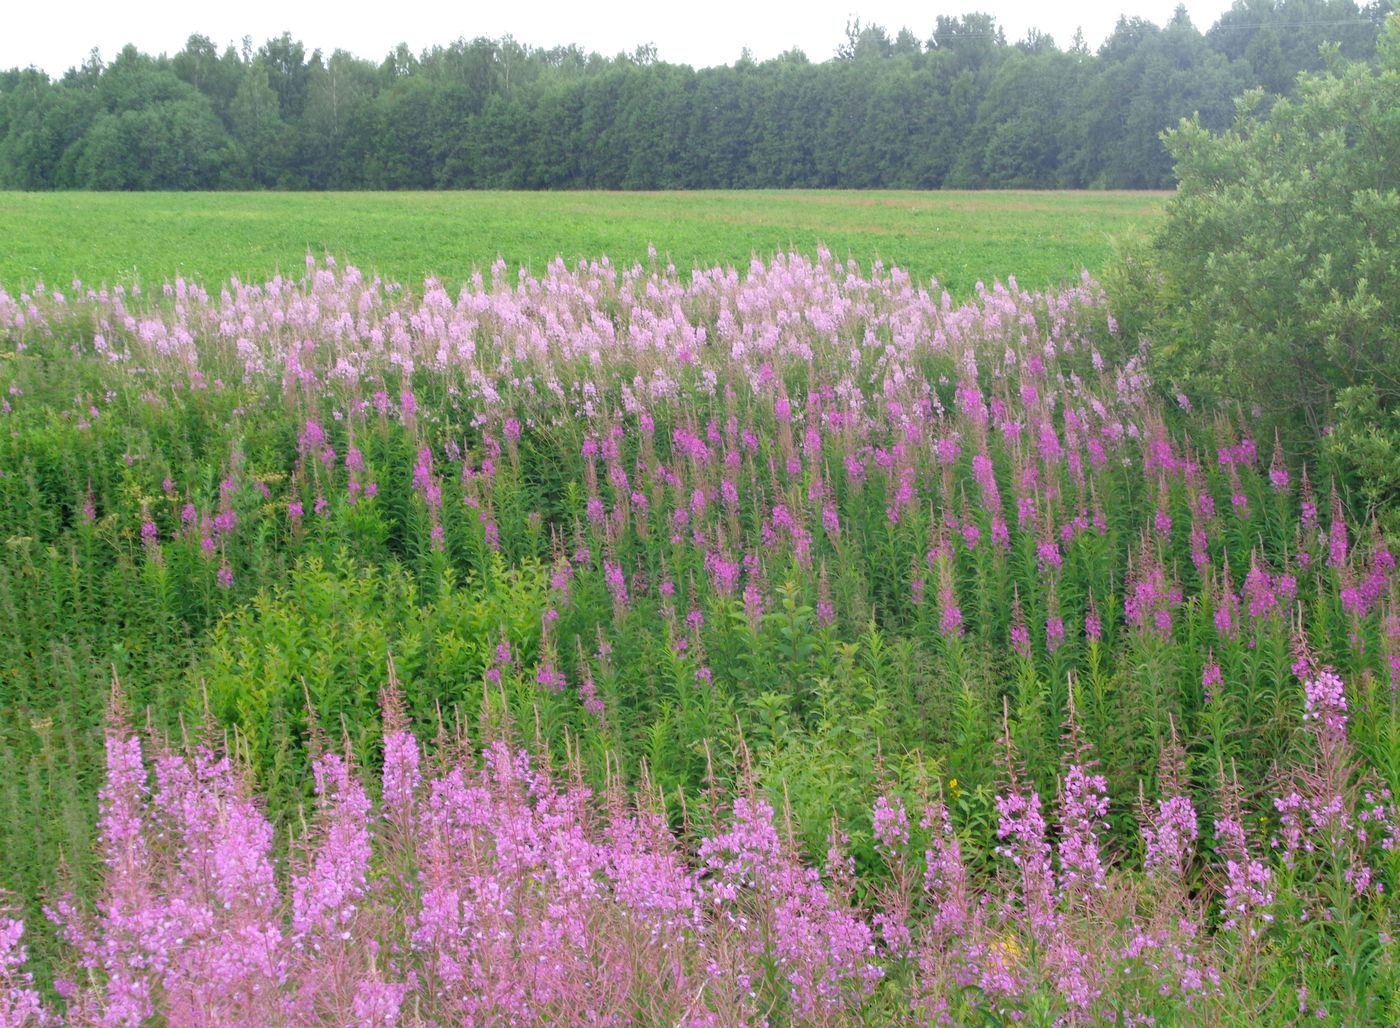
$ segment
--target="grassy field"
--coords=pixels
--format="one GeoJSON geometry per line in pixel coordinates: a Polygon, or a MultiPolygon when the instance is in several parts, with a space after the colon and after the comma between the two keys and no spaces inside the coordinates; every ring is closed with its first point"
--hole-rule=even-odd
{"type": "Polygon", "coordinates": [[[649,242],[680,267],[727,262],[744,267],[752,256],[793,248],[810,253],[823,243],[837,256],[897,263],[923,282],[934,277],[955,295],[967,295],[977,281],[1014,276],[1026,286],[1047,286],[1104,264],[1114,239],[1159,216],[1166,194],[1083,192],[872,192],[772,191],[685,193],[155,193],[0,193],[0,286],[13,290],[41,281],[65,285],[76,277],[86,282],[157,282],[180,274],[214,284],[232,275],[253,279],[301,267],[307,252],[325,253],[409,285],[434,274],[455,285],[500,257],[538,273],[557,254],[569,260],[607,255],[622,264],[645,259],[649,242]]]}

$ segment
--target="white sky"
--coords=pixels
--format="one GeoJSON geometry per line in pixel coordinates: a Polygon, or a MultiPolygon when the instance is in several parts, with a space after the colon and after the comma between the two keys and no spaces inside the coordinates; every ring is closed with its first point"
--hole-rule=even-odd
{"type": "MultiPolygon", "coordinates": [[[[9,3],[0,32],[0,69],[35,65],[55,77],[81,63],[94,46],[109,60],[128,41],[147,53],[177,53],[191,33],[205,34],[221,48],[250,34],[255,46],[287,30],[311,51],[344,49],[359,57],[380,61],[401,40],[415,52],[464,37],[513,35],[519,42],[538,48],[571,43],[610,56],[648,42],[656,45],[661,60],[700,67],[733,63],[746,45],[760,61],[797,46],[816,62],[828,59],[843,38],[847,18],[883,25],[892,35],[907,25],[921,41],[930,37],[937,14],[957,15],[980,10],[993,14],[1011,42],[1022,38],[1032,26],[1050,34],[1062,49],[1068,47],[1078,26],[1093,49],[1110,33],[1120,14],[1143,17],[1161,26],[1169,20],[1177,0],[1085,0],[1073,5],[1033,0],[971,0],[933,5],[905,0],[816,0],[781,5],[752,0],[547,0],[475,4],[406,0],[357,8],[341,0],[258,0],[206,5],[174,0],[151,0],[131,5],[102,0],[71,0],[54,6],[22,2],[9,3]]],[[[1196,26],[1204,32],[1230,4],[1229,0],[1195,0],[1186,4],[1196,26]]]]}

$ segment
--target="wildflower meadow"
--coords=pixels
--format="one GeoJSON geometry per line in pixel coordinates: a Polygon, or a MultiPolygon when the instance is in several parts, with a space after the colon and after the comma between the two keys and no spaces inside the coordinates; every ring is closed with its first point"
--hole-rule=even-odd
{"type": "Polygon", "coordinates": [[[1393,1024],[1400,1020],[1396,890],[1400,885],[1400,601],[1393,553],[1327,464],[1288,452],[1250,406],[1200,403],[1153,380],[1148,344],[1121,331],[1091,276],[1050,292],[997,283],[960,302],[897,267],[838,260],[824,250],[727,268],[555,261],[538,278],[499,263],[452,294],[436,279],[406,288],[317,257],[293,278],[99,288],[77,282],[0,295],[0,1025],[672,1024],[1393,1024]]]}

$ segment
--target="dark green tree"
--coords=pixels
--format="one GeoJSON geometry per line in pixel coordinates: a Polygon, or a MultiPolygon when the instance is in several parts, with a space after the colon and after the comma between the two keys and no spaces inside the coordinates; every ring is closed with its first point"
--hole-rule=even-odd
{"type": "Polygon", "coordinates": [[[338,49],[328,60],[313,59],[310,66],[306,103],[298,135],[300,162],[308,184],[317,189],[354,188],[362,185],[361,168],[364,152],[355,132],[356,126],[365,120],[376,86],[375,66],[338,49]]]}
{"type": "Polygon", "coordinates": [[[276,186],[283,174],[290,147],[289,129],[282,117],[278,96],[272,87],[268,67],[260,57],[254,57],[244,68],[243,75],[230,107],[230,116],[233,138],[239,145],[242,157],[241,178],[250,185],[261,187],[276,186]]]}
{"type": "Polygon", "coordinates": [[[338,52],[328,58],[285,33],[255,48],[250,38],[220,53],[209,37],[194,34],[173,58],[152,58],[128,47],[107,65],[96,55],[58,81],[16,69],[0,77],[0,184],[26,188],[69,188],[97,183],[196,182],[202,187],[311,188],[419,188],[1092,187],[1169,188],[1172,164],[1158,134],[1184,116],[1197,115],[1205,128],[1223,129],[1233,116],[1232,98],[1253,82],[1275,95],[1291,91],[1297,70],[1372,54],[1378,6],[1357,9],[1353,0],[1244,0],[1203,38],[1181,8],[1165,27],[1125,18],[1097,54],[1089,53],[1080,35],[1067,53],[1037,30],[1011,46],[991,15],[939,16],[925,45],[911,32],[851,20],[835,59],[815,64],[795,50],[759,64],[746,50],[732,65],[698,70],[666,64],[649,43],[609,58],[571,46],[537,50],[508,37],[463,39],[416,54],[400,43],[378,64],[338,52]],[[218,160],[165,161],[159,174],[119,150],[140,126],[153,127],[162,111],[173,121],[156,133],[167,153],[198,143],[218,160]],[[228,137],[208,133],[204,112],[211,112],[228,137]]]}

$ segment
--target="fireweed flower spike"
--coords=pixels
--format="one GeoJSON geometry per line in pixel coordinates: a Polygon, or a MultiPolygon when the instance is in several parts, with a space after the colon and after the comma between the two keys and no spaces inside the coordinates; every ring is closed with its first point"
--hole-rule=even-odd
{"type": "Polygon", "coordinates": [[[207,625],[188,671],[211,686],[211,730],[185,746],[172,712],[152,707],[149,732],[108,722],[93,881],[48,905],[57,933],[34,923],[35,896],[0,914],[0,1016],[74,1023],[383,1024],[839,1024],[878,1020],[1211,1023],[1239,1020],[1300,980],[1307,1008],[1359,1024],[1381,1021],[1395,873],[1396,811],[1376,769],[1400,667],[1393,555],[1290,464],[1278,445],[1262,464],[1251,417],[1161,409],[1144,350],[1112,335],[1101,289],[1088,279],[1051,294],[993,282],[964,303],[897,270],[821,255],[757,260],[745,271],[587,262],[510,275],[503,261],[451,295],[440,281],[407,290],[317,259],[302,278],[154,290],[0,293],[0,332],[26,359],[5,362],[0,592],[37,603],[1,602],[0,708],[34,773],[0,782],[4,810],[53,809],[85,705],[67,703],[62,733],[43,715],[48,677],[107,659],[115,626],[147,697],[170,695],[169,627],[207,625]],[[1146,725],[1174,718],[1195,767],[1166,754],[1130,817],[1146,725]],[[1003,694],[1020,763],[994,772],[987,712],[1003,694]],[[300,681],[353,740],[348,753],[308,724],[300,681]],[[1328,647],[1285,682],[1288,634],[1304,629],[1328,647]],[[193,420],[213,434],[207,463],[174,445],[193,420]],[[883,747],[889,783],[872,775],[872,741],[883,747]],[[389,677],[377,727],[372,688],[389,677]],[[88,564],[115,541],[113,569],[88,564]],[[1054,718],[1075,703],[1060,745],[1054,718]]]}

